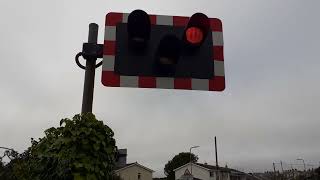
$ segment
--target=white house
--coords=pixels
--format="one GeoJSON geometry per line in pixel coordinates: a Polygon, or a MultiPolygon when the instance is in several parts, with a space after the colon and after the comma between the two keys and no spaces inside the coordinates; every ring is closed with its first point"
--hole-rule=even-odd
{"type": "Polygon", "coordinates": [[[119,149],[117,155],[116,168],[114,172],[117,176],[119,176],[121,180],[152,180],[152,175],[154,171],[136,162],[127,164],[127,149],[119,149]]]}
{"type": "Polygon", "coordinates": [[[206,164],[194,163],[188,163],[174,170],[175,174],[175,179],[178,180],[183,180],[187,179],[188,180],[192,179],[207,180],[246,180],[257,179],[245,173],[232,169],[222,167],[218,167],[206,164]],[[189,177],[191,176],[192,178],[189,177]]]}
{"type": "Polygon", "coordinates": [[[116,170],[115,169],[115,174],[121,178],[123,180],[152,180],[152,175],[154,171],[136,162],[134,163],[126,164],[126,165],[116,170]]]}

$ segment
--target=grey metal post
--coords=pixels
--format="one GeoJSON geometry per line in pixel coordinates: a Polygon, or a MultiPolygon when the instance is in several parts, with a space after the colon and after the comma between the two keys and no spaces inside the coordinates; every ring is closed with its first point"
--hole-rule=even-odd
{"type": "Polygon", "coordinates": [[[191,155],[191,151],[193,148],[197,148],[201,146],[193,146],[191,147],[190,148],[190,152],[189,150],[190,158],[190,164],[191,162],[190,166],[190,170],[191,172],[190,172],[192,176],[192,162],[191,158],[192,156],[191,155]]]}
{"type": "MultiPolygon", "coordinates": [[[[94,89],[95,72],[96,58],[85,61],[87,62],[86,63],[85,75],[84,84],[83,94],[82,107],[82,113],[91,112],[92,112],[93,97],[94,89]]],[[[88,39],[88,43],[97,43],[98,33],[98,25],[94,23],[90,23],[89,26],[89,32],[88,39]]]]}
{"type": "Polygon", "coordinates": [[[191,172],[190,172],[192,176],[192,167],[191,155],[191,151],[192,147],[191,147],[189,152],[190,156],[189,158],[190,162],[190,170],[191,172]]]}

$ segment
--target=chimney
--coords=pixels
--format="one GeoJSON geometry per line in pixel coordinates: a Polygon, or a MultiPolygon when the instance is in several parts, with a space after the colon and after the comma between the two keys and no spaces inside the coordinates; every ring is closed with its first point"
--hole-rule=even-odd
{"type": "Polygon", "coordinates": [[[126,166],[127,162],[127,149],[118,149],[116,163],[115,162],[116,167],[122,167],[126,166]]]}

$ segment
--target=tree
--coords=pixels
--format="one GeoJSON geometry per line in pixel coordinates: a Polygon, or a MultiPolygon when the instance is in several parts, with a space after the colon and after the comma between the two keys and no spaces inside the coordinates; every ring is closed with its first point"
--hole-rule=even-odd
{"type": "Polygon", "coordinates": [[[320,176],[320,165],[319,167],[315,169],[316,174],[320,176]]]}
{"type": "MultiPolygon", "coordinates": [[[[175,174],[173,170],[186,164],[190,162],[190,153],[188,152],[183,152],[176,155],[174,156],[172,160],[168,161],[168,162],[165,166],[164,170],[165,174],[166,175],[168,180],[174,180],[175,178],[175,174]]],[[[191,162],[195,163],[196,162],[198,161],[198,157],[192,153],[191,154],[191,162]]]]}
{"type": "Polygon", "coordinates": [[[32,146],[26,150],[26,151],[10,161],[4,168],[10,168],[4,171],[14,175],[11,179],[34,180],[38,180],[43,179],[52,180],[56,179],[61,180],[66,180],[70,179],[81,180],[88,179],[92,180],[101,179],[111,179],[114,166],[117,149],[115,144],[114,133],[108,126],[104,125],[102,121],[98,121],[92,113],[86,113],[88,114],[76,115],[71,119],[66,118],[60,121],[60,127],[56,128],[52,127],[45,131],[45,137],[39,139],[38,141],[31,139],[32,146]]]}
{"type": "Polygon", "coordinates": [[[315,169],[315,173],[316,179],[320,179],[320,165],[319,167],[315,169]]]}
{"type": "Polygon", "coordinates": [[[2,147],[0,147],[0,149],[5,149],[5,150],[2,157],[0,157],[0,179],[3,180],[12,180],[16,179],[13,171],[13,167],[12,163],[5,163],[2,161],[4,157],[6,157],[10,160],[12,161],[16,159],[18,156],[19,155],[18,152],[10,148],[2,147]]]}

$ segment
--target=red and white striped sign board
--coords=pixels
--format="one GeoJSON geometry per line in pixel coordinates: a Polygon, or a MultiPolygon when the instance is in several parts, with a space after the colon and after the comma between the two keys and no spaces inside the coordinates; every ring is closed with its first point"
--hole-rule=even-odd
{"type": "MultiPolygon", "coordinates": [[[[216,18],[209,18],[212,32],[213,44],[213,49],[214,75],[212,79],[177,78],[165,77],[128,76],[120,75],[114,72],[114,68],[116,51],[116,27],[118,23],[126,23],[129,15],[129,13],[115,13],[114,12],[106,14],[105,26],[104,49],[103,56],[102,77],[101,81],[104,86],[113,87],[124,87],[147,88],[176,89],[196,90],[215,91],[223,91],[225,88],[225,80],[223,44],[222,21],[216,18]]],[[[168,25],[180,27],[186,27],[190,17],[173,16],[149,15],[151,24],[156,25],[168,25]]]]}

